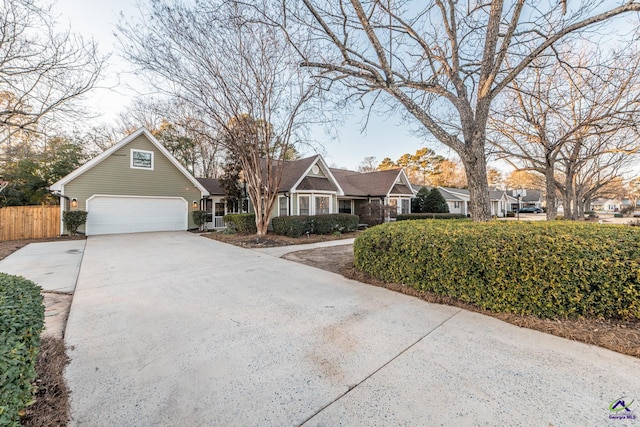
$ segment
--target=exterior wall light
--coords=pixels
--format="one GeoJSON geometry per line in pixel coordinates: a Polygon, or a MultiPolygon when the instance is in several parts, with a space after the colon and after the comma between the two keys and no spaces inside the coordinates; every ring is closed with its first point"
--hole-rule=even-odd
{"type": "Polygon", "coordinates": [[[192,206],[193,209],[197,209],[198,207],[198,203],[197,201],[193,201],[192,206]]]}
{"type": "Polygon", "coordinates": [[[76,198],[72,198],[71,201],[71,208],[77,208],[78,206],[78,202],[76,198]]]}

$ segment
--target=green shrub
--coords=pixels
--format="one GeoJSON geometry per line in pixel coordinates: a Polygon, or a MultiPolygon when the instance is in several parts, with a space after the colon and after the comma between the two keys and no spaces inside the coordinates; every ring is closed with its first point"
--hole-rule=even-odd
{"type": "Polygon", "coordinates": [[[68,230],[71,235],[76,235],[78,228],[86,223],[87,216],[88,212],[84,211],[76,210],[78,211],[63,211],[63,220],[68,230]]]}
{"type": "Polygon", "coordinates": [[[359,222],[359,218],[357,215],[343,214],[329,214],[325,215],[316,215],[311,217],[312,227],[311,234],[330,234],[336,231],[344,232],[355,231],[359,222]]]}
{"type": "Polygon", "coordinates": [[[444,198],[438,189],[434,187],[429,193],[426,197],[421,207],[423,212],[436,213],[449,213],[449,208],[444,198]]]}
{"type": "Polygon", "coordinates": [[[40,287],[28,280],[21,277],[0,273],[0,425],[20,425],[20,416],[25,408],[32,402],[33,382],[36,377],[35,363],[40,344],[40,334],[43,328],[44,316],[43,298],[40,287]]]}
{"type": "Polygon", "coordinates": [[[437,219],[463,219],[467,217],[462,214],[440,213],[412,213],[410,214],[398,214],[395,221],[412,220],[437,219]]]}
{"type": "Polygon", "coordinates": [[[196,210],[192,212],[192,215],[194,222],[198,227],[201,230],[206,222],[207,218],[207,212],[203,210],[196,210]]]}
{"type": "Polygon", "coordinates": [[[508,217],[516,217],[516,213],[511,211],[507,212],[506,212],[505,216],[508,217]]]}
{"type": "Polygon", "coordinates": [[[527,314],[548,318],[585,316],[632,319],[640,319],[640,232],[636,227],[567,222],[534,222],[496,221],[485,223],[476,223],[468,221],[403,221],[369,229],[357,238],[354,245],[355,264],[357,268],[377,278],[456,298],[496,312],[527,314]]]}
{"type": "Polygon", "coordinates": [[[274,234],[297,238],[304,234],[308,233],[310,234],[312,229],[311,216],[282,216],[272,218],[272,225],[274,234]]]}
{"type": "Polygon", "coordinates": [[[274,234],[283,235],[290,237],[299,237],[305,234],[330,234],[336,232],[341,232],[356,231],[359,219],[357,215],[343,214],[326,214],[328,215],[304,216],[291,216],[273,217],[272,224],[274,234]]]}
{"type": "Polygon", "coordinates": [[[415,197],[412,201],[412,212],[416,213],[420,213],[425,212],[422,207],[426,206],[427,200],[429,196],[431,191],[430,191],[429,187],[422,187],[417,193],[415,197]]]}
{"type": "Polygon", "coordinates": [[[243,234],[253,234],[257,233],[257,229],[255,221],[255,214],[241,213],[243,214],[228,214],[223,217],[223,221],[225,222],[225,225],[238,233],[243,234]]]}

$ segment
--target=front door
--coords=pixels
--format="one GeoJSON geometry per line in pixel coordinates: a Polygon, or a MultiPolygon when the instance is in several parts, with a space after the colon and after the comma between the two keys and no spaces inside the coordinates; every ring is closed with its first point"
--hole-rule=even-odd
{"type": "Polygon", "coordinates": [[[219,201],[221,202],[216,202],[214,206],[214,228],[222,228],[224,227],[224,223],[223,218],[225,214],[225,202],[223,201],[219,201]]]}

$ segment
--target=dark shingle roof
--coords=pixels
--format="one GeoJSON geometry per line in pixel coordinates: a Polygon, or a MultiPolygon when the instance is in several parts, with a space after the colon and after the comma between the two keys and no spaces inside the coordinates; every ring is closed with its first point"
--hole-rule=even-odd
{"type": "Polygon", "coordinates": [[[225,193],[220,185],[220,181],[218,179],[202,178],[197,178],[197,181],[212,195],[224,195],[225,193]]]}
{"type": "Polygon", "coordinates": [[[318,157],[317,155],[308,158],[292,161],[284,162],[284,168],[280,185],[280,191],[289,191],[302,176],[304,173],[318,157]]]}
{"type": "Polygon", "coordinates": [[[330,182],[328,178],[322,177],[316,177],[306,176],[300,183],[297,187],[298,190],[308,190],[331,191],[336,191],[338,190],[332,182],[330,182]]]}
{"type": "Polygon", "coordinates": [[[402,194],[413,195],[413,193],[410,189],[406,187],[406,185],[395,184],[389,193],[394,194],[402,194]]]}
{"type": "Polygon", "coordinates": [[[397,191],[391,191],[395,184],[401,169],[394,169],[365,173],[361,173],[339,169],[331,169],[331,171],[342,188],[346,196],[384,196],[391,192],[395,194],[412,194],[411,190],[405,186],[398,185],[397,191]]]}

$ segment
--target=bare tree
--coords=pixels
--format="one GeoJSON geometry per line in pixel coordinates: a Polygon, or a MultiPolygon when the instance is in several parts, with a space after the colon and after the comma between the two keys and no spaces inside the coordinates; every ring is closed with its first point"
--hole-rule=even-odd
{"type": "Polygon", "coordinates": [[[378,162],[375,156],[366,156],[360,164],[357,171],[365,173],[377,171],[378,169],[378,162]]]}
{"type": "Polygon", "coordinates": [[[612,133],[597,133],[572,142],[571,146],[564,147],[566,152],[560,161],[561,167],[560,174],[564,179],[564,186],[560,186],[564,197],[563,204],[565,218],[576,220],[584,217],[584,210],[589,206],[592,199],[596,197],[608,197],[621,198],[624,194],[620,177],[627,172],[629,167],[635,163],[639,147],[637,133],[631,129],[623,129],[612,133]]]}
{"type": "Polygon", "coordinates": [[[473,219],[482,221],[490,219],[490,210],[487,179],[486,135],[487,123],[493,101],[536,58],[547,53],[554,44],[571,34],[626,12],[640,11],[640,3],[629,1],[599,13],[594,13],[596,1],[584,1],[577,8],[568,11],[566,1],[542,3],[534,0],[477,2],[457,2],[453,0],[431,0],[420,6],[404,1],[373,0],[364,2],[357,0],[336,3],[319,0],[301,0],[297,2],[283,2],[288,13],[290,37],[299,48],[303,66],[316,70],[318,79],[327,79],[331,84],[341,83],[362,100],[368,94],[386,94],[391,106],[398,106],[443,144],[453,149],[460,157],[465,167],[471,197],[470,208],[473,219]],[[313,41],[313,49],[305,50],[301,44],[313,41]]]}
{"type": "Polygon", "coordinates": [[[628,160],[628,155],[637,152],[640,144],[634,134],[640,114],[640,58],[625,47],[626,54],[614,53],[609,61],[604,60],[602,52],[572,54],[568,46],[564,46],[567,52],[556,51],[559,61],[548,59],[534,61],[533,66],[521,74],[521,82],[516,80],[490,120],[491,127],[500,134],[491,141],[497,149],[496,155],[518,167],[536,171],[545,176],[547,219],[556,219],[556,188],[562,195],[565,218],[578,219],[584,203],[581,199],[577,181],[579,177],[593,189],[606,185],[605,176],[612,180],[628,160]]]}
{"type": "Polygon", "coordinates": [[[262,24],[265,15],[275,22],[280,20],[266,4],[260,3],[252,8],[244,7],[236,1],[203,1],[193,4],[168,0],[153,2],[141,11],[143,15],[141,22],[124,22],[119,25],[120,36],[125,56],[149,76],[157,89],[180,100],[202,115],[203,121],[225,141],[225,149],[241,162],[244,177],[255,214],[258,235],[266,234],[281,178],[282,168],[277,166],[292,152],[287,148],[301,137],[308,122],[314,88],[299,69],[297,59],[279,26],[262,24]],[[271,149],[276,143],[278,150],[271,149]]]}
{"type": "Polygon", "coordinates": [[[94,42],[87,42],[69,31],[57,33],[50,6],[40,7],[35,0],[1,0],[0,5],[0,152],[10,145],[12,136],[28,131],[35,132],[40,130],[37,126],[43,119],[52,115],[77,117],[80,111],[74,101],[93,88],[100,74],[106,58],[99,55],[94,42]]]}
{"type": "Polygon", "coordinates": [[[120,127],[123,134],[128,134],[144,125],[193,175],[206,178],[217,178],[221,172],[224,157],[219,134],[212,129],[189,105],[175,98],[167,99],[151,98],[137,98],[126,112],[120,115],[120,127]]]}

